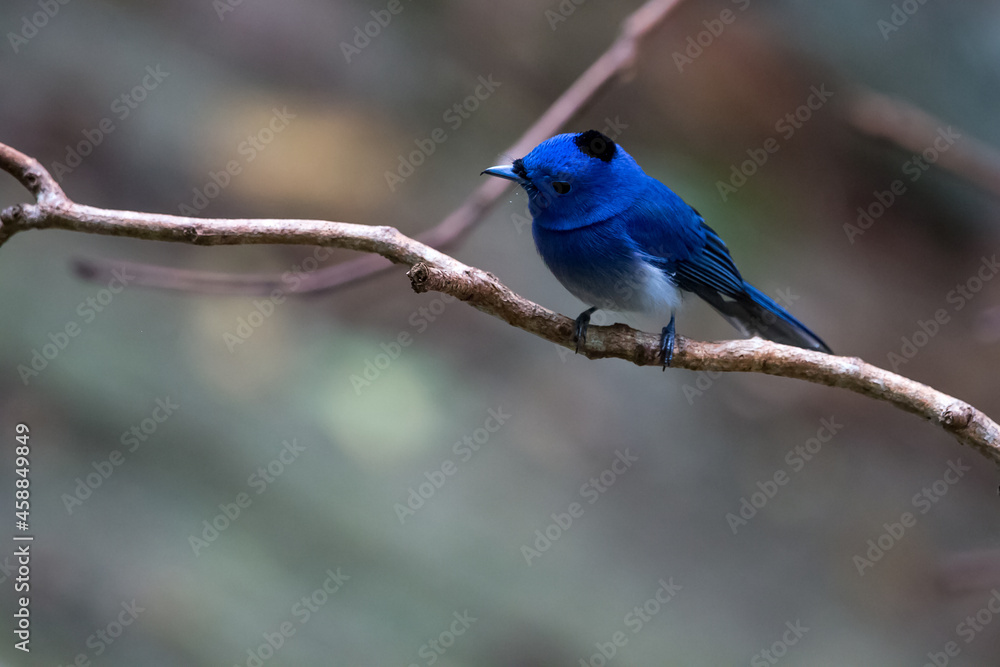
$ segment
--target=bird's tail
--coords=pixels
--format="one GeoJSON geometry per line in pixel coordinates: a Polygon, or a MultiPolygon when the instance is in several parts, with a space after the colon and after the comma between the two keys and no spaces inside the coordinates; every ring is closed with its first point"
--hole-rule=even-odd
{"type": "Polygon", "coordinates": [[[832,350],[814,333],[766,295],[744,281],[744,293],[734,300],[719,298],[709,300],[710,304],[735,326],[749,335],[757,335],[775,342],[832,354],[832,350]]]}

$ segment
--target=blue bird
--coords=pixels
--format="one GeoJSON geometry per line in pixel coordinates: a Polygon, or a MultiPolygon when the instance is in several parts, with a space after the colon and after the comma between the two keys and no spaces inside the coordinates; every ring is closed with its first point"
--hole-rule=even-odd
{"type": "Polygon", "coordinates": [[[681,290],[693,293],[706,301],[744,335],[757,335],[781,343],[832,354],[830,348],[816,335],[762,292],[743,280],[724,242],[704,221],[701,215],[661,182],[647,175],[627,152],[602,133],[592,130],[581,133],[562,134],[548,139],[513,164],[492,167],[481,173],[515,181],[526,191],[533,220],[532,231],[537,250],[554,276],[573,294],[591,307],[576,319],[577,352],[584,341],[591,314],[598,309],[670,316],[669,324],[663,328],[661,342],[665,369],[672,360],[675,338],[675,312],[681,301],[681,290]]]}

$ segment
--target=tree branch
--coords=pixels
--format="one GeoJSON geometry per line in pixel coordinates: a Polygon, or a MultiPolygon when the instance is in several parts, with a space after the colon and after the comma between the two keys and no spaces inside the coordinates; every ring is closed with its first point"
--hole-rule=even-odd
{"type": "MultiPolygon", "coordinates": [[[[931,147],[941,130],[952,125],[903,99],[879,93],[860,87],[855,87],[846,108],[848,122],[858,130],[875,138],[888,140],[903,148],[918,154],[931,147]]],[[[947,150],[939,152],[936,165],[950,171],[976,185],[994,197],[1000,198],[1000,153],[989,145],[963,131],[961,135],[962,140],[947,150]]]]}
{"type": "MultiPolygon", "coordinates": [[[[297,294],[334,290],[385,272],[391,265],[376,256],[366,256],[318,269],[305,276],[293,287],[282,281],[280,275],[205,272],[89,258],[76,260],[75,269],[82,278],[105,283],[115,268],[127,267],[136,277],[132,284],[148,287],[198,292],[252,295],[268,294],[276,289],[297,294]]],[[[617,79],[627,77],[635,66],[640,45],[683,0],[649,0],[625,20],[619,36],[605,52],[579,77],[504,154],[517,156],[524,155],[537,144],[554,134],[595,100],[597,96],[617,79]]],[[[487,179],[466,198],[462,204],[434,227],[415,236],[423,243],[436,248],[446,248],[463,239],[508,190],[511,183],[497,179],[487,179]]]]}
{"type": "MultiPolygon", "coordinates": [[[[436,291],[450,294],[486,313],[565,348],[575,349],[573,319],[556,314],[514,293],[491,274],[465,264],[388,226],[368,226],[341,222],[282,219],[208,219],[103,209],[80,205],[68,199],[51,176],[36,160],[0,143],[0,167],[21,182],[36,198],[36,203],[16,205],[0,211],[0,246],[17,233],[29,230],[54,229],[201,245],[224,245],[272,243],[313,245],[346,248],[379,255],[394,263],[408,265],[412,287],[416,292],[436,291]]],[[[672,366],[697,371],[754,372],[799,379],[845,389],[886,402],[927,419],[994,462],[1000,464],[1000,426],[968,404],[919,383],[852,358],[834,356],[755,339],[715,343],[697,342],[679,337],[672,366]]],[[[659,337],[617,324],[591,327],[580,352],[589,358],[620,358],[642,366],[662,364],[659,337]]]]}

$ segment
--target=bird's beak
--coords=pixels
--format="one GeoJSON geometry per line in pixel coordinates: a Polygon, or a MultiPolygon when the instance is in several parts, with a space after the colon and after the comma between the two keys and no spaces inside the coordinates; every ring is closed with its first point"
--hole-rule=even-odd
{"type": "Polygon", "coordinates": [[[513,165],[498,165],[484,170],[481,174],[487,174],[519,183],[524,183],[525,179],[514,172],[513,165]]]}

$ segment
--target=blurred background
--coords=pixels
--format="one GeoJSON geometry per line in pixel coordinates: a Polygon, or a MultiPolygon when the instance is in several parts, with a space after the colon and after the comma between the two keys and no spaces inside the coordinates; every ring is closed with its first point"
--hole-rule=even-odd
{"type": "MultiPolygon", "coordinates": [[[[144,289],[124,275],[101,284],[74,276],[73,258],[103,258],[206,271],[287,273],[290,281],[353,256],[291,247],[204,248],[48,231],[18,234],[0,250],[0,408],[3,506],[12,512],[15,424],[31,428],[32,651],[22,654],[7,631],[0,662],[9,665],[844,665],[997,664],[1000,653],[1000,507],[995,466],[920,419],[848,392],[760,374],[718,376],[583,359],[437,294],[414,295],[402,267],[342,291],[278,299],[144,289]]],[[[999,145],[1000,6],[991,2],[688,1],[645,41],[633,78],[613,85],[566,129],[612,132],[641,165],[695,206],[724,238],[745,278],[789,306],[837,352],[897,370],[1000,417],[1000,281],[995,276],[999,186],[990,147],[999,145]],[[893,115],[894,105],[922,111],[923,125],[893,115]]],[[[42,161],[77,202],[103,207],[221,217],[298,217],[393,225],[411,236],[433,226],[464,199],[513,141],[610,45],[639,2],[173,1],[18,2],[0,5],[0,140],[42,161]],[[445,138],[430,155],[409,158],[439,128],[445,138]]],[[[584,308],[544,268],[533,247],[523,193],[512,190],[452,253],[548,308],[574,316],[584,308]]],[[[708,340],[734,337],[728,323],[692,299],[678,320],[681,335],[708,340]]],[[[10,541],[0,568],[6,624],[14,611],[10,541]]],[[[29,201],[23,187],[3,175],[0,206],[29,201]]]]}

